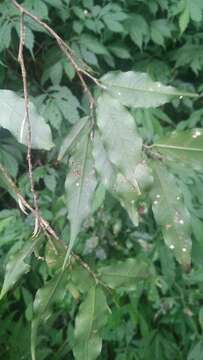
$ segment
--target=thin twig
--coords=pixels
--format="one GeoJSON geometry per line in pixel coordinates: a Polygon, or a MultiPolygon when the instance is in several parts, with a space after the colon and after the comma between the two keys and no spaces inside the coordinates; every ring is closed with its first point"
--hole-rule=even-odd
{"type": "Polygon", "coordinates": [[[84,75],[90,78],[97,86],[102,87],[102,86],[98,80],[84,69],[80,67],[77,63],[75,59],[75,56],[72,50],[67,44],[51,27],[34,15],[27,10],[15,0],[12,0],[12,2],[19,11],[29,17],[44,28],[56,41],[59,47],[65,56],[69,61],[72,65],[76,72],[80,80],[85,93],[87,94],[89,102],[90,109],[92,109],[94,105],[94,99],[84,79],[83,75],[84,75]]]}
{"type": "Polygon", "coordinates": [[[20,23],[20,39],[18,56],[18,60],[21,67],[22,78],[23,82],[24,97],[25,105],[25,113],[24,118],[22,122],[20,134],[21,136],[21,142],[25,132],[25,126],[27,131],[26,133],[27,135],[27,154],[28,168],[29,176],[31,191],[33,198],[34,205],[35,211],[35,227],[33,232],[33,236],[36,236],[39,230],[39,210],[36,192],[35,191],[33,176],[32,157],[32,153],[31,149],[32,145],[32,132],[30,119],[29,114],[29,98],[28,93],[27,74],[25,65],[23,52],[24,46],[25,37],[24,18],[24,14],[25,13],[21,12],[20,23]]]}
{"type": "MultiPolygon", "coordinates": [[[[11,178],[4,166],[0,163],[0,171],[3,176],[5,183],[7,183],[11,190],[15,193],[16,197],[16,201],[18,202],[20,201],[24,208],[28,210],[36,217],[36,211],[27,201],[23,196],[18,188],[14,182],[11,178]]],[[[55,241],[51,241],[51,243],[54,247],[58,254],[59,245],[64,251],[67,251],[67,245],[62,241],[48,222],[39,214],[39,223],[42,229],[45,233],[49,240],[51,236],[56,242],[55,241]]],[[[71,254],[74,259],[92,276],[95,281],[96,284],[99,284],[105,288],[109,291],[113,291],[104,282],[100,280],[96,273],[91,269],[87,263],[80,258],[80,256],[72,252],[71,254]]],[[[24,210],[23,213],[25,213],[24,210]]]]}

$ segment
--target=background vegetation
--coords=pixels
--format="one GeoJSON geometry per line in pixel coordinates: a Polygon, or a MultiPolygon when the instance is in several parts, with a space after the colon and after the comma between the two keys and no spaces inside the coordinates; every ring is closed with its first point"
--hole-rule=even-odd
{"type": "MultiPolygon", "coordinates": [[[[134,226],[128,215],[116,199],[101,186],[97,188],[91,214],[85,222],[74,250],[94,269],[99,266],[113,265],[130,258],[134,259],[135,263],[127,263],[129,271],[131,265],[134,278],[139,280],[124,284],[117,292],[113,290],[108,298],[108,304],[111,309],[106,325],[102,330],[103,345],[99,359],[134,360],[201,360],[203,351],[203,196],[203,177],[202,166],[196,170],[194,158],[188,166],[184,166],[180,160],[172,165],[180,185],[185,203],[190,213],[192,228],[192,267],[186,273],[175,260],[171,251],[164,243],[160,227],[156,225],[149,203],[149,197],[142,197],[138,204],[139,226],[134,226]],[[140,270],[139,263],[146,266],[140,270]],[[140,280],[139,271],[143,274],[140,280]]],[[[183,91],[201,93],[203,84],[203,4],[202,0],[43,0],[26,0],[21,2],[24,7],[45,21],[63,38],[86,65],[87,71],[90,67],[97,78],[112,70],[148,72],[152,79],[174,86],[183,91]]],[[[58,162],[57,158],[62,141],[75,123],[89,112],[87,100],[74,69],[61,52],[53,38],[41,27],[26,17],[25,59],[30,97],[51,128],[55,146],[49,151],[32,150],[33,175],[41,213],[65,242],[69,242],[69,222],[67,216],[67,202],[64,186],[67,169],[67,161],[58,162]]],[[[0,360],[30,359],[30,332],[33,315],[33,300],[38,289],[54,276],[59,260],[54,257],[50,245],[45,245],[46,249],[36,246],[35,253],[31,260],[31,269],[0,302],[0,360]]],[[[59,296],[51,318],[45,307],[43,322],[39,328],[37,342],[37,360],[50,359],[54,360],[73,359],[75,318],[83,295],[79,293],[74,284],[79,282],[84,294],[90,281],[85,270],[76,269],[65,298],[59,296]]],[[[147,146],[172,130],[185,130],[202,127],[203,121],[202,98],[181,97],[175,97],[172,102],[155,109],[134,109],[130,112],[134,117],[140,134],[147,146]]],[[[6,264],[24,245],[32,235],[34,220],[32,215],[25,216],[17,206],[12,193],[1,178],[0,245],[0,281],[3,286],[6,264]]],[[[0,89],[8,89],[22,94],[22,78],[18,60],[19,32],[19,12],[10,1],[0,1],[0,89]]],[[[25,147],[17,142],[7,130],[0,128],[0,159],[26,199],[32,203],[25,147]]],[[[88,313],[88,301],[83,303],[83,312],[88,313]]],[[[168,186],[169,197],[173,196],[174,188],[168,186]]],[[[91,79],[86,79],[90,88],[94,85],[91,79]]],[[[103,294],[97,294],[100,301],[103,294]]]]}

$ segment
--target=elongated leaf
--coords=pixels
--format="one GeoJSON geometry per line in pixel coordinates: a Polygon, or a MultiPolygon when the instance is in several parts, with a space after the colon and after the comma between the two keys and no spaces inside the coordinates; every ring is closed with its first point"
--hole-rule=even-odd
{"type": "MultiPolygon", "coordinates": [[[[28,135],[27,123],[23,128],[24,129],[22,132],[22,124],[24,120],[25,116],[25,104],[24,99],[18,96],[15,92],[8,90],[0,90],[0,126],[10,131],[15,137],[18,141],[26,145],[27,145],[28,135]]],[[[31,125],[32,133],[32,148],[39,149],[50,150],[53,146],[51,132],[49,127],[46,123],[43,117],[38,114],[34,105],[31,101],[29,104],[29,116],[31,125]]]]}
{"type": "Polygon", "coordinates": [[[74,356],[76,360],[93,360],[97,358],[101,351],[102,345],[101,331],[105,325],[107,320],[108,312],[108,307],[106,301],[105,295],[101,289],[96,287],[92,287],[89,291],[86,298],[82,304],[80,305],[79,312],[76,318],[75,327],[75,342],[73,350],[74,356]]]}
{"type": "Polygon", "coordinates": [[[142,141],[138,134],[137,134],[135,122],[131,115],[118,101],[107,94],[101,95],[98,100],[97,117],[98,126],[101,133],[101,137],[107,152],[110,161],[117,169],[130,183],[134,192],[139,196],[142,192],[142,184],[147,185],[151,184],[152,180],[147,167],[143,162],[142,155],[142,141]]]}
{"type": "Polygon", "coordinates": [[[1,300],[5,294],[13,287],[23,274],[25,274],[30,271],[30,266],[27,262],[35,247],[37,242],[40,240],[37,237],[35,241],[30,241],[24,245],[23,249],[22,249],[17,253],[10,258],[6,266],[6,269],[4,281],[0,296],[1,300]]]}
{"type": "Polygon", "coordinates": [[[59,162],[65,155],[69,150],[71,150],[77,140],[80,138],[81,134],[88,130],[90,127],[90,122],[88,121],[88,117],[84,117],[73,126],[69,132],[67,136],[64,140],[61,146],[60,151],[58,157],[59,162]]]}
{"type": "Polygon", "coordinates": [[[151,197],[153,201],[152,209],[157,223],[160,225],[166,245],[173,251],[177,260],[184,268],[188,268],[191,260],[190,256],[191,250],[191,231],[190,216],[184,204],[180,190],[173,175],[167,171],[167,170],[163,165],[153,162],[154,176],[154,180],[155,182],[153,190],[151,192],[151,197]]]}
{"type": "Polygon", "coordinates": [[[89,136],[85,136],[78,145],[73,156],[71,157],[70,162],[70,169],[67,176],[65,185],[67,194],[68,208],[69,217],[71,228],[69,247],[64,263],[66,262],[72,249],[75,242],[81,226],[83,222],[86,218],[91,212],[91,202],[95,188],[97,183],[95,174],[94,165],[93,159],[91,153],[91,148],[92,146],[89,140],[89,136]]]}
{"type": "Polygon", "coordinates": [[[94,141],[93,154],[95,162],[95,167],[98,173],[99,174],[104,185],[113,195],[115,197],[120,201],[121,205],[125,208],[129,215],[134,225],[137,226],[138,224],[138,215],[135,203],[137,199],[137,194],[134,190],[132,184],[120,173],[116,173],[116,170],[111,163],[108,158],[107,153],[104,147],[98,132],[96,132],[94,137],[94,141]]]}
{"type": "Polygon", "coordinates": [[[32,360],[36,360],[36,356],[35,352],[37,331],[40,324],[48,320],[48,319],[52,314],[52,309],[54,304],[58,301],[62,301],[64,297],[66,290],[67,275],[66,272],[61,272],[53,278],[42,288],[37,291],[33,305],[33,313],[34,311],[31,332],[31,348],[32,360]]]}
{"type": "Polygon", "coordinates": [[[147,73],[142,73],[131,71],[125,72],[117,71],[113,71],[108,73],[101,78],[101,81],[110,95],[117,99],[123,105],[135,108],[143,108],[156,107],[164,104],[171,101],[172,97],[177,96],[188,96],[195,97],[199,95],[191,93],[186,93],[178,91],[177,89],[171,86],[166,86],[158,82],[153,81],[148,75],[147,73]]]}
{"type": "Polygon", "coordinates": [[[198,168],[202,168],[203,162],[203,130],[199,128],[183,131],[176,131],[172,132],[169,136],[166,136],[162,138],[156,143],[152,146],[158,148],[159,152],[170,157],[175,160],[179,160],[188,163],[192,166],[198,168]]]}
{"type": "Polygon", "coordinates": [[[116,288],[120,287],[129,288],[132,286],[135,286],[137,280],[141,280],[146,279],[152,274],[152,268],[150,268],[147,259],[138,258],[136,259],[128,259],[125,261],[119,261],[112,265],[100,268],[98,272],[100,277],[102,281],[112,288],[116,288]]]}

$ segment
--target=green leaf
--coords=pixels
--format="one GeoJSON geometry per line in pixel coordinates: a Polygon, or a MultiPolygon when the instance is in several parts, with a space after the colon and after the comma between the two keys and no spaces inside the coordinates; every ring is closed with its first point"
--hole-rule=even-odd
{"type": "Polygon", "coordinates": [[[55,303],[63,300],[66,290],[67,275],[65,272],[61,272],[53,278],[42,288],[37,291],[33,305],[33,316],[31,332],[31,348],[32,360],[36,360],[36,356],[35,352],[37,331],[40,324],[41,323],[45,322],[49,319],[53,312],[53,306],[55,303]]]}
{"type": "Polygon", "coordinates": [[[105,296],[103,292],[100,288],[96,287],[92,287],[89,291],[86,298],[82,304],[80,305],[79,312],[76,318],[75,325],[75,341],[73,349],[74,356],[76,360],[93,360],[97,358],[100,353],[102,348],[102,344],[101,331],[104,327],[107,321],[108,313],[109,312],[105,296]]]}
{"type": "Polygon", "coordinates": [[[92,146],[88,135],[81,140],[76,148],[74,153],[70,160],[70,168],[66,180],[65,186],[67,195],[68,207],[68,215],[70,222],[70,240],[68,250],[64,262],[64,266],[67,261],[83,222],[91,212],[91,203],[96,185],[97,183],[95,175],[94,164],[93,159],[91,154],[92,146]]]}
{"type": "Polygon", "coordinates": [[[153,203],[152,208],[156,222],[160,225],[166,245],[172,250],[178,262],[186,269],[190,266],[191,256],[191,230],[190,217],[189,213],[185,207],[179,187],[178,187],[174,176],[170,173],[167,170],[164,166],[156,162],[153,163],[154,175],[154,186],[151,192],[151,196],[153,203]]]}
{"type": "Polygon", "coordinates": [[[108,51],[104,45],[95,37],[91,35],[86,34],[82,34],[80,37],[80,41],[82,45],[83,45],[89,50],[96,54],[101,55],[107,55],[109,54],[108,51]]]}
{"type": "Polygon", "coordinates": [[[152,146],[158,149],[161,154],[169,156],[169,159],[185,162],[189,165],[198,169],[202,169],[203,161],[203,130],[200,128],[195,128],[191,130],[181,131],[174,131],[169,135],[164,137],[159,140],[152,146]]]}
{"type": "Polygon", "coordinates": [[[110,191],[115,198],[117,198],[128,213],[134,225],[137,226],[138,224],[138,215],[135,203],[137,199],[138,194],[134,191],[133,186],[129,182],[121,173],[117,173],[115,169],[111,163],[108,158],[107,153],[104,147],[98,132],[96,132],[94,136],[94,141],[93,154],[95,162],[95,167],[97,171],[101,178],[102,182],[106,188],[110,191]]]}
{"type": "Polygon", "coordinates": [[[98,271],[99,276],[102,281],[110,287],[114,289],[120,287],[128,289],[135,286],[138,280],[143,280],[149,278],[150,275],[152,275],[152,268],[149,267],[149,262],[145,259],[141,258],[133,259],[130,258],[125,261],[118,261],[112,265],[101,267],[98,271]]]}
{"type": "Polygon", "coordinates": [[[39,240],[39,238],[38,237],[35,241],[31,241],[25,244],[23,248],[18,252],[11,257],[8,261],[6,268],[5,276],[2,288],[1,291],[0,298],[1,300],[9,290],[13,287],[23,274],[25,274],[30,271],[30,266],[27,262],[33,251],[36,245],[36,244],[39,240]]]}
{"type": "Polygon", "coordinates": [[[152,21],[151,26],[151,37],[154,43],[158,44],[159,45],[164,46],[165,38],[170,38],[171,36],[171,30],[169,25],[170,25],[166,19],[160,19],[152,21]]]}
{"type": "Polygon", "coordinates": [[[61,161],[68,151],[70,151],[73,147],[78,139],[80,138],[81,134],[83,134],[90,129],[90,124],[89,119],[88,117],[84,117],[73,126],[64,140],[61,146],[60,151],[58,156],[58,160],[61,161]]]}
{"type": "MultiPolygon", "coordinates": [[[[8,90],[0,90],[0,126],[10,131],[16,138],[20,142],[27,145],[27,141],[28,133],[27,124],[25,124],[23,132],[22,124],[25,116],[25,103],[24,99],[18,96],[15,92],[8,90]]],[[[51,132],[49,126],[46,124],[44,119],[37,112],[35,107],[31,101],[29,104],[29,116],[31,125],[32,133],[32,148],[39,149],[50,150],[53,146],[51,132]]]]}
{"type": "Polygon", "coordinates": [[[133,14],[133,15],[129,17],[126,21],[124,25],[126,29],[129,33],[132,40],[139,48],[142,48],[143,44],[149,37],[149,27],[144,17],[139,14],[133,14]]]}
{"type": "Polygon", "coordinates": [[[118,101],[107,94],[104,94],[98,98],[97,115],[97,123],[101,133],[101,137],[107,152],[109,160],[126,179],[131,184],[132,190],[139,196],[142,192],[144,183],[144,188],[153,182],[149,170],[143,161],[142,154],[142,141],[137,132],[135,122],[132,116],[118,101]]]}
{"type": "Polygon", "coordinates": [[[171,86],[166,86],[158,82],[153,81],[146,73],[142,73],[131,71],[125,72],[117,71],[113,71],[108,73],[101,78],[101,81],[105,88],[108,93],[119,101],[123,105],[135,108],[142,108],[157,107],[166,103],[170,101],[175,96],[186,96],[197,97],[198,95],[191,93],[184,93],[179,91],[175,88],[171,86]]]}
{"type": "Polygon", "coordinates": [[[190,17],[190,15],[188,7],[186,6],[182,13],[181,14],[179,18],[179,24],[181,32],[182,34],[185,31],[189,23],[190,17]]]}

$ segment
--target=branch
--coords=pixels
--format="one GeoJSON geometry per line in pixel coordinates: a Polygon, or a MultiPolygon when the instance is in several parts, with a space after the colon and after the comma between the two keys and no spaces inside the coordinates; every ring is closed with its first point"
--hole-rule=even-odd
{"type": "Polygon", "coordinates": [[[102,86],[99,81],[85,70],[80,67],[77,63],[74,58],[74,54],[72,50],[62,38],[48,25],[43,21],[41,20],[36,16],[31,13],[22,6],[15,0],[12,0],[12,2],[15,6],[21,13],[22,14],[24,14],[29,17],[44,28],[56,41],[59,47],[65,56],[72,65],[74,68],[79,78],[85,93],[87,94],[89,102],[90,110],[93,108],[94,104],[94,99],[84,79],[83,75],[87,76],[89,78],[98,86],[102,87],[102,86]]]}
{"type": "MultiPolygon", "coordinates": [[[[15,194],[17,199],[18,203],[20,202],[25,209],[23,210],[21,207],[20,207],[23,212],[27,214],[25,210],[26,209],[29,210],[36,218],[36,210],[27,202],[14,182],[11,178],[7,171],[1,163],[0,164],[0,171],[2,174],[5,181],[9,186],[15,194]]],[[[39,214],[39,224],[41,228],[42,228],[49,240],[51,236],[54,241],[52,242],[51,240],[51,243],[54,247],[57,253],[58,253],[58,251],[59,247],[65,251],[67,251],[67,247],[65,243],[61,240],[49,223],[39,214]]],[[[104,283],[103,283],[89,266],[86,262],[81,259],[80,256],[72,252],[72,257],[90,274],[93,278],[96,284],[99,284],[104,287],[109,291],[113,291],[104,283]]]]}
{"type": "Polygon", "coordinates": [[[32,141],[31,124],[29,114],[29,98],[28,93],[27,74],[25,65],[23,52],[25,36],[24,19],[24,14],[22,11],[20,19],[20,39],[19,48],[18,59],[21,69],[23,84],[24,95],[25,105],[25,113],[24,118],[22,122],[20,134],[21,140],[22,141],[24,133],[25,127],[26,125],[27,129],[27,147],[28,145],[27,153],[28,169],[30,182],[31,192],[33,197],[35,212],[35,227],[33,233],[33,237],[37,235],[39,228],[39,210],[36,192],[35,191],[33,176],[32,157],[32,150],[31,152],[32,141]]]}

